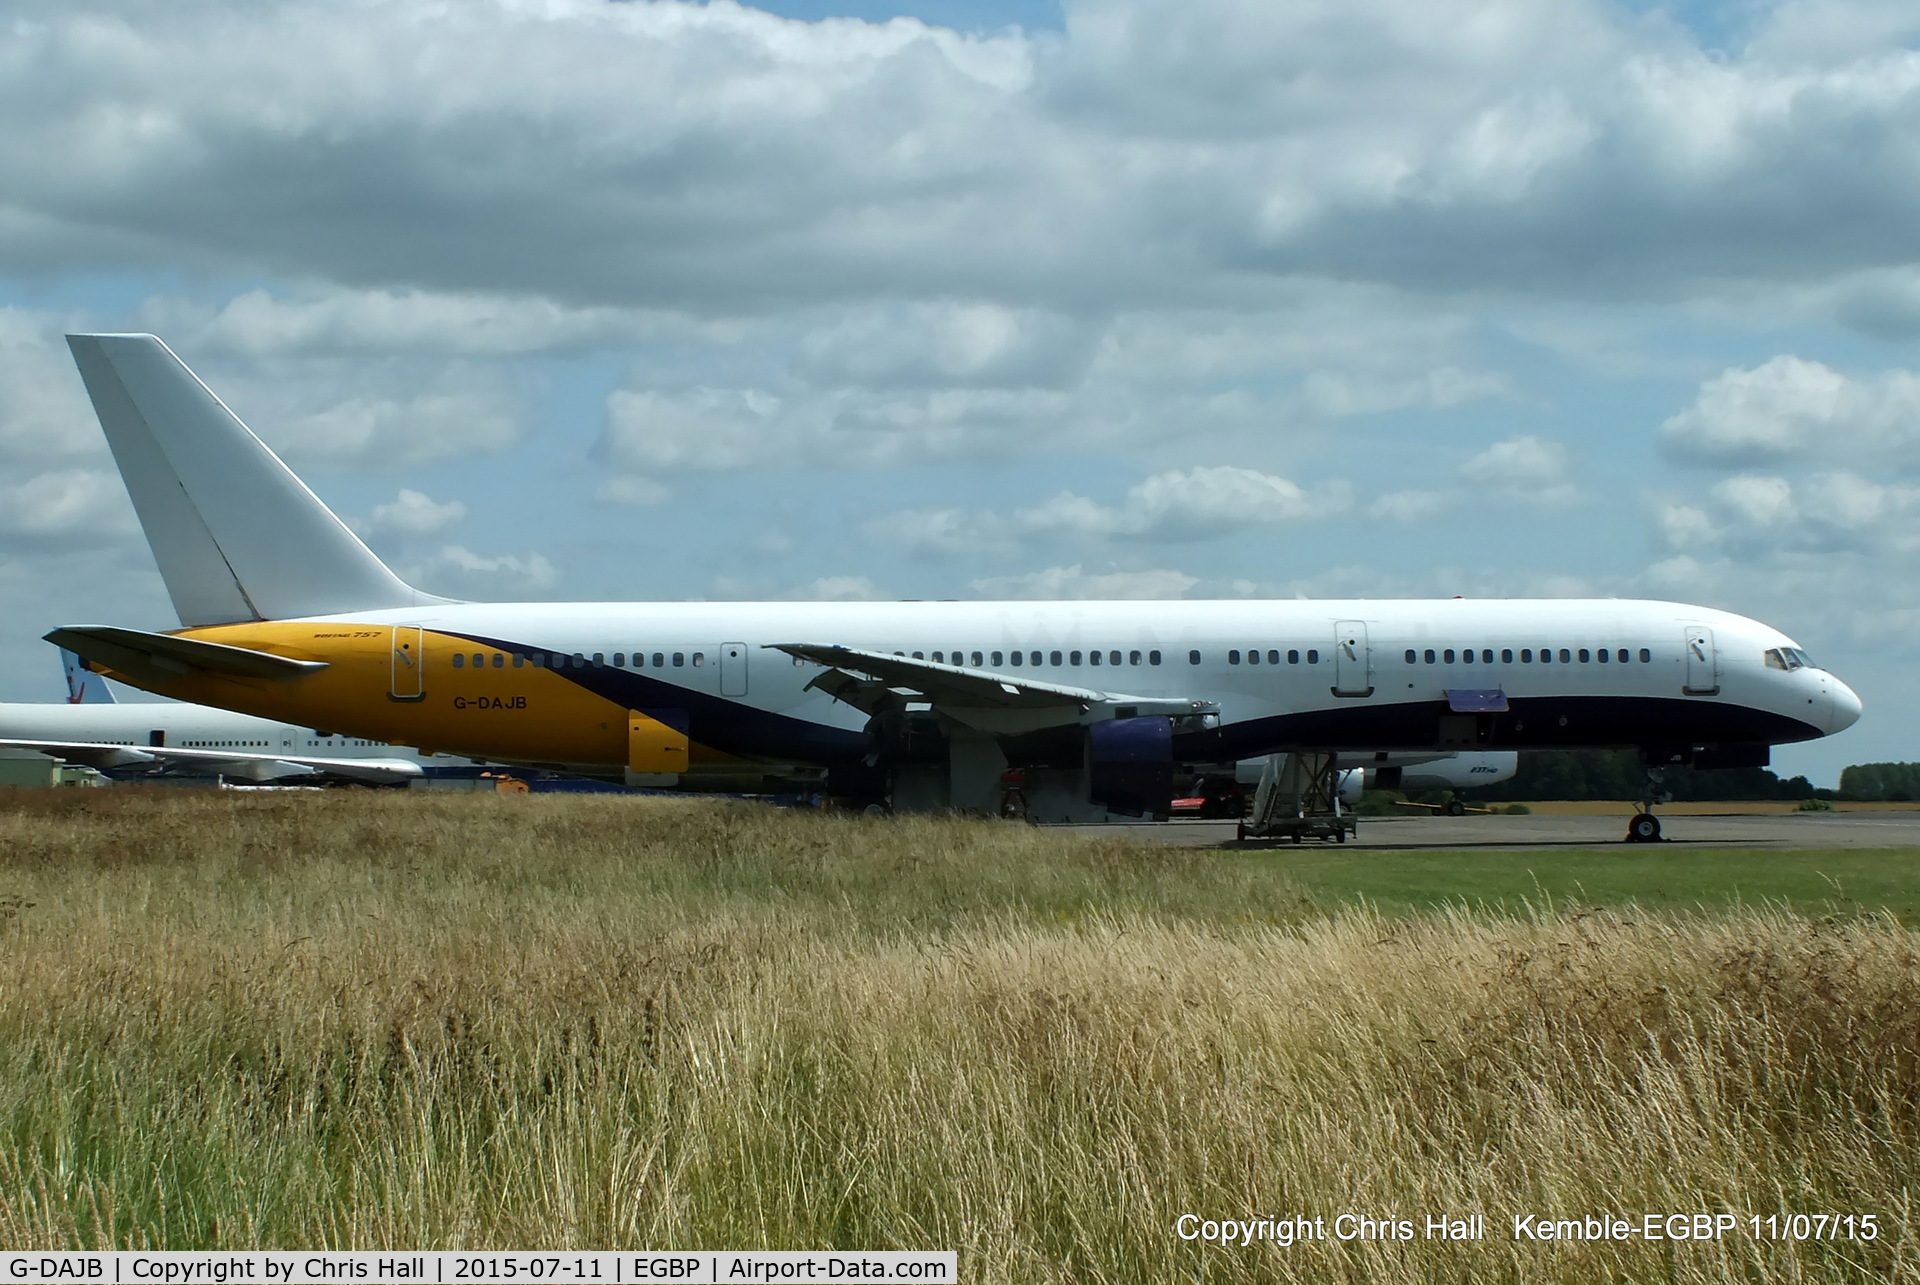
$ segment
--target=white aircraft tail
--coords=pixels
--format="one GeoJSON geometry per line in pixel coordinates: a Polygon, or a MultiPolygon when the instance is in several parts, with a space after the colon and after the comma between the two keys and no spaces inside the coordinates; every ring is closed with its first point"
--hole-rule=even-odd
{"type": "Polygon", "coordinates": [[[69,344],[182,624],[196,626],[411,606],[446,601],[414,590],[393,574],[156,336],[140,334],[68,335],[69,344]]]}
{"type": "Polygon", "coordinates": [[[118,703],[108,687],[104,677],[88,669],[77,654],[62,647],[60,653],[67,683],[69,704],[96,703],[118,703]]]}

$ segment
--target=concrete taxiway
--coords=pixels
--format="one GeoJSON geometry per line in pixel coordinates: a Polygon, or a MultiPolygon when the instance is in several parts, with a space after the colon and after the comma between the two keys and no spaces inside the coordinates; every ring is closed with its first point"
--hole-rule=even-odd
{"type": "MultiPolygon", "coordinates": [[[[1706,815],[1661,812],[1663,843],[1675,847],[1728,847],[1794,849],[1837,848],[1920,848],[1920,811],[1846,811],[1826,813],[1726,813],[1706,815]]],[[[1362,817],[1357,834],[1346,846],[1390,850],[1453,849],[1528,849],[1605,846],[1622,842],[1627,813],[1613,815],[1502,815],[1362,817]]],[[[1176,821],[1120,827],[1075,827],[1089,833],[1112,833],[1117,829],[1142,841],[1192,847],[1292,847],[1292,843],[1236,843],[1234,821],[1176,821]]]]}

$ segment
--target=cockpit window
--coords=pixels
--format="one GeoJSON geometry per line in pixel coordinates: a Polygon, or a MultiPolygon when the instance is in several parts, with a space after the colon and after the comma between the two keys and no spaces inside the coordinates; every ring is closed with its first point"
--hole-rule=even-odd
{"type": "Polygon", "coordinates": [[[1815,667],[1806,652],[1798,648],[1788,647],[1768,649],[1763,655],[1767,667],[1790,671],[1805,667],[1815,667]]]}

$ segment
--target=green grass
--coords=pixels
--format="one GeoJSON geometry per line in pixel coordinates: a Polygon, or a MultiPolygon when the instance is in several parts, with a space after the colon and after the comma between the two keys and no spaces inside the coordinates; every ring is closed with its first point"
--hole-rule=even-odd
{"type": "Polygon", "coordinates": [[[1887,914],[1825,916],[1697,898],[1654,909],[1490,908],[1554,861],[1596,870],[1619,853],[1503,855],[1475,909],[1462,855],[1189,852],[987,821],[818,816],[712,802],[368,793],[251,796],[119,790],[0,799],[0,1246],[958,1248],[965,1280],[991,1282],[1915,1280],[1920,1277],[1920,937],[1887,914]],[[1886,1230],[1874,1244],[1521,1245],[1500,1234],[1515,1212],[1871,1211],[1886,1230]],[[1474,1248],[1425,1241],[1230,1250],[1181,1243],[1176,1218],[1483,1211],[1495,1235],[1474,1248]],[[1378,891],[1421,870],[1446,910],[1386,915],[1378,891]]]}
{"type": "Polygon", "coordinates": [[[1317,904],[1328,908],[1363,903],[1397,914],[1454,906],[1516,913],[1530,907],[1626,906],[1683,911],[1721,911],[1732,905],[1785,907],[1804,915],[1889,913],[1908,926],[1920,926],[1920,850],[1807,849],[1790,851],[1620,845],[1600,849],[1391,851],[1311,846],[1237,855],[1232,859],[1293,885],[1317,904]]]}

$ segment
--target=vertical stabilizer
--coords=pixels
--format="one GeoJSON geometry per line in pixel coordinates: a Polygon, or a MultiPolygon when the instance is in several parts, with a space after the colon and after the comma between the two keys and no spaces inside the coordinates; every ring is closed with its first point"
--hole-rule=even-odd
{"type": "Polygon", "coordinates": [[[104,677],[87,668],[78,655],[62,647],[60,653],[67,683],[69,704],[98,703],[117,703],[108,686],[104,677]]]}
{"type": "Polygon", "coordinates": [[[445,601],[419,592],[400,581],[156,336],[132,335],[68,335],[69,344],[183,626],[195,626],[400,607],[445,601]]]}

